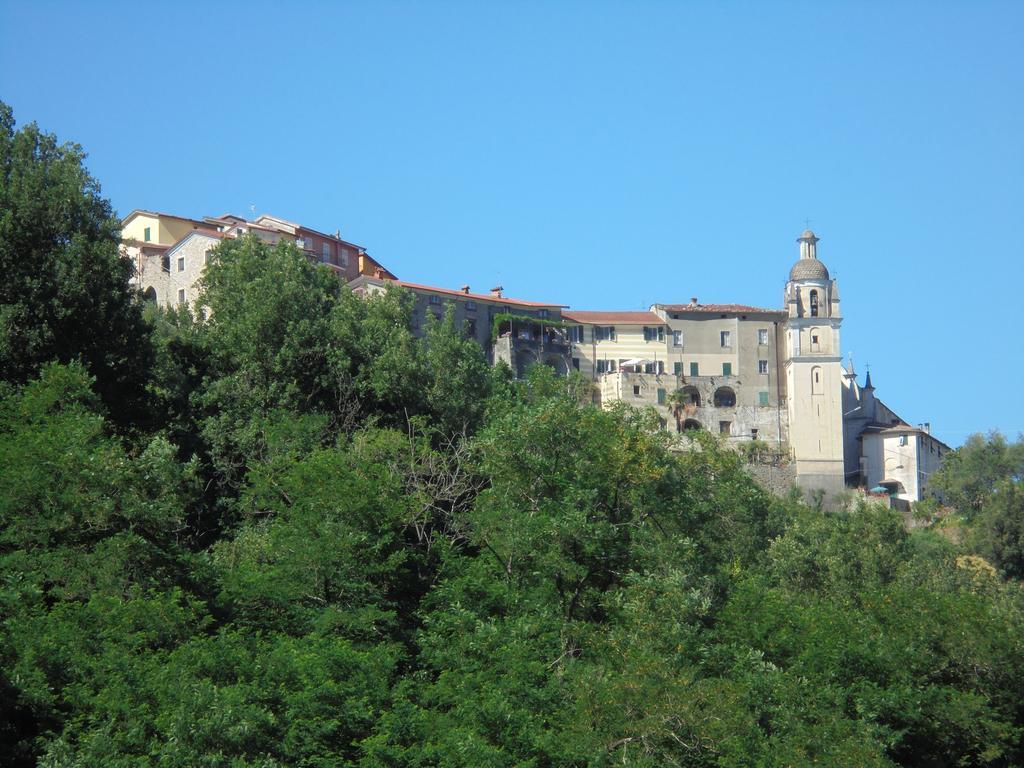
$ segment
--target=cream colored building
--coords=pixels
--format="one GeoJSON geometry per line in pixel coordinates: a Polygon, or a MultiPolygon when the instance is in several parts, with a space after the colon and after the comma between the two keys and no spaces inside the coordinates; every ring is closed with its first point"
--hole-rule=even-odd
{"type": "Polygon", "coordinates": [[[198,297],[199,281],[208,260],[208,253],[221,239],[254,236],[271,245],[282,241],[295,243],[312,262],[326,265],[342,280],[348,282],[363,274],[391,278],[395,277],[366,253],[365,249],[341,239],[340,232],[332,236],[284,219],[263,215],[252,221],[230,214],[199,220],[145,210],[134,210],[122,220],[122,253],[132,261],[135,273],[133,281],[144,297],[163,306],[191,303],[198,297]]]}

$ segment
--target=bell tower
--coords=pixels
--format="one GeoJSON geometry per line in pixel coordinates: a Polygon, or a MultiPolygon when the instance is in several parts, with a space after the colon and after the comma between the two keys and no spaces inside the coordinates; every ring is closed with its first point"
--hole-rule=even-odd
{"type": "Polygon", "coordinates": [[[842,407],[843,376],[840,348],[841,318],[837,283],[831,279],[827,268],[817,257],[818,238],[809,228],[798,237],[799,258],[791,269],[785,291],[785,349],[784,366],[786,378],[790,441],[796,463],[797,483],[805,489],[821,489],[831,496],[845,488],[842,407]]]}

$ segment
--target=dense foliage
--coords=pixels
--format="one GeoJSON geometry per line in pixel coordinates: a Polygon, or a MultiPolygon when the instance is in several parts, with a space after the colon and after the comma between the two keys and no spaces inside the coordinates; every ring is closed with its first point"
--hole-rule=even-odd
{"type": "MultiPolygon", "coordinates": [[[[140,390],[147,415],[132,422],[108,396],[93,358],[39,345],[34,359],[0,393],[0,765],[336,766],[875,766],[1020,765],[1024,760],[1024,600],[1021,587],[1019,467],[1002,472],[983,489],[975,519],[990,538],[955,544],[929,530],[909,534],[895,513],[871,506],[830,513],[769,496],[748,478],[738,457],[709,439],[678,453],[652,414],[593,407],[587,383],[536,367],[523,382],[487,360],[448,315],[417,340],[410,332],[411,300],[398,290],[364,301],[292,247],[242,239],[221,244],[208,269],[199,310],[153,311],[123,355],[137,355],[119,380],[140,390]]],[[[116,260],[94,260],[54,274],[63,296],[123,280],[116,260]]],[[[18,236],[0,243],[0,251],[49,264],[43,249],[20,250],[18,236]]],[[[125,285],[117,301],[132,316],[138,303],[125,285]]]]}

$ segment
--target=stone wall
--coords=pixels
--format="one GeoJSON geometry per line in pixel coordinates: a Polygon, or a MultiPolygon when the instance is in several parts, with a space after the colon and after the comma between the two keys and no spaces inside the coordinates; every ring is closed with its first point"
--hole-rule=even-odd
{"type": "Polygon", "coordinates": [[[796,481],[795,463],[791,463],[780,466],[763,464],[747,464],[745,468],[748,474],[761,486],[775,495],[781,497],[786,497],[790,492],[796,481]]]}

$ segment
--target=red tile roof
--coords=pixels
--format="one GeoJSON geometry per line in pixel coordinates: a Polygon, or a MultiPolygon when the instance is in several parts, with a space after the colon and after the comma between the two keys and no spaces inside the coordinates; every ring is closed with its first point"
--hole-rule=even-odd
{"type": "Polygon", "coordinates": [[[475,300],[486,301],[494,303],[543,308],[562,308],[568,305],[528,301],[504,297],[498,297],[488,294],[463,293],[463,291],[424,285],[401,280],[391,280],[397,285],[414,290],[419,290],[467,298],[475,300]]]}
{"type": "Polygon", "coordinates": [[[783,314],[781,309],[769,309],[740,304],[699,304],[695,305],[689,304],[667,304],[658,306],[668,312],[699,312],[725,314],[748,313],[762,313],[783,314]]]}
{"type": "Polygon", "coordinates": [[[573,310],[568,312],[562,312],[562,318],[568,321],[589,324],[651,325],[664,325],[665,321],[655,313],[647,311],[581,311],[573,310]]]}

